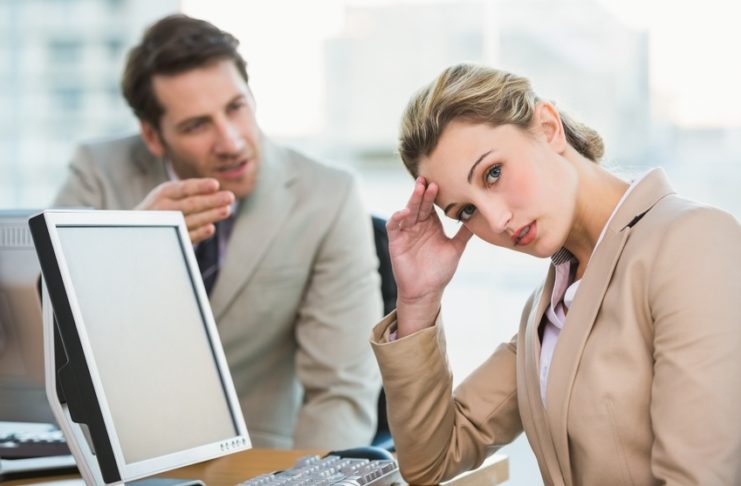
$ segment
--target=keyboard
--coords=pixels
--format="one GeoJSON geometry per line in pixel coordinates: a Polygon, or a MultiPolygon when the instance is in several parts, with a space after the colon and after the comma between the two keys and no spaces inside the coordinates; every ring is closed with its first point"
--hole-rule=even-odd
{"type": "Polygon", "coordinates": [[[407,485],[403,481],[396,462],[388,459],[362,459],[329,455],[322,458],[315,455],[299,458],[293,467],[287,470],[258,476],[240,484],[239,486],[329,486],[333,485],[342,486],[398,486],[407,485]]]}
{"type": "Polygon", "coordinates": [[[54,456],[69,455],[70,451],[67,445],[62,432],[52,424],[36,424],[4,422],[0,428],[0,458],[7,459],[17,459],[54,456]]]}

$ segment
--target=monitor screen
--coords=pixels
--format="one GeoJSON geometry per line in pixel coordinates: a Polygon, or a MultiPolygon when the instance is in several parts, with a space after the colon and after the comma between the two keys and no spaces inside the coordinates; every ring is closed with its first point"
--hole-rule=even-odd
{"type": "Polygon", "coordinates": [[[42,322],[41,304],[38,289],[40,270],[28,225],[28,219],[39,210],[0,210],[0,421],[17,422],[54,422],[44,389],[42,322]]]}
{"type": "Polygon", "coordinates": [[[86,395],[84,402],[94,402],[99,410],[117,470],[123,480],[133,479],[249,447],[249,440],[220,342],[181,214],[176,212],[130,211],[46,211],[31,225],[49,293],[56,314],[58,332],[69,360],[85,361],[74,375],[88,374],[92,389],[87,390],[84,381],[75,376],[73,386],[62,386],[71,414],[81,407],[73,393],[86,395]],[[79,345],[81,357],[74,349],[79,345]]]}

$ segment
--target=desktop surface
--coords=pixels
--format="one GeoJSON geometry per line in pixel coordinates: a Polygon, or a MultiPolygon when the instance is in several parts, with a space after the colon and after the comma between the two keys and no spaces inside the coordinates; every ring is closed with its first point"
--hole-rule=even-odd
{"type": "MultiPolygon", "coordinates": [[[[177,469],[158,476],[163,477],[189,479],[200,479],[208,486],[232,486],[261,474],[292,467],[299,458],[314,454],[323,455],[324,451],[310,450],[290,450],[250,449],[213,460],[177,469]]],[[[508,479],[508,462],[506,456],[497,454],[492,456],[477,470],[463,475],[452,481],[444,483],[453,486],[465,486],[477,484],[500,484],[508,479]]],[[[3,482],[3,486],[10,486],[55,484],[55,486],[78,486],[76,480],[81,481],[79,475],[69,474],[58,476],[51,476],[3,482]]]]}

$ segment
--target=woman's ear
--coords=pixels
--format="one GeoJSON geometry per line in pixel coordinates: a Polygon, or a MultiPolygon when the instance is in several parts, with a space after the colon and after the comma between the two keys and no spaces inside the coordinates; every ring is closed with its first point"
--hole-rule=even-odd
{"type": "Polygon", "coordinates": [[[543,137],[546,142],[559,154],[564,153],[568,144],[566,140],[563,125],[558,111],[552,103],[544,101],[539,101],[536,105],[534,115],[534,126],[543,137]]]}

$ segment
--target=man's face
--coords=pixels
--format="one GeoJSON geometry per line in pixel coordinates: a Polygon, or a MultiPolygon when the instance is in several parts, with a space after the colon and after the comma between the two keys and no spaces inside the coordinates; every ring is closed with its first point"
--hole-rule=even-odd
{"type": "Polygon", "coordinates": [[[255,186],[260,162],[260,131],[255,119],[255,103],[248,86],[231,60],[224,60],[174,75],[156,75],[153,79],[153,91],[164,110],[158,130],[144,121],[141,125],[142,135],[150,151],[156,156],[167,156],[180,179],[210,177],[219,180],[221,189],[233,192],[237,198],[244,198],[252,192],[255,186]]]}

